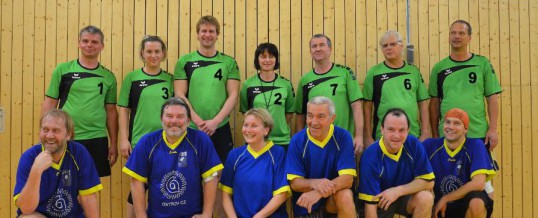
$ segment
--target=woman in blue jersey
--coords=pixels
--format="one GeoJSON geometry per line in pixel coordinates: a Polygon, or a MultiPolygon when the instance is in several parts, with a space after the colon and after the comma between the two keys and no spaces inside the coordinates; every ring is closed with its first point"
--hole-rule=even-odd
{"type": "Polygon", "coordinates": [[[254,64],[258,73],[245,81],[240,92],[240,111],[243,113],[252,108],[263,108],[267,110],[273,118],[275,124],[268,138],[286,149],[290,141],[290,129],[289,124],[293,114],[294,95],[292,86],[289,80],[274,72],[279,69],[279,55],[277,47],[271,43],[261,43],[255,51],[254,64]]]}
{"type": "Polygon", "coordinates": [[[223,169],[222,176],[218,187],[223,191],[223,206],[228,217],[288,217],[284,203],[287,197],[291,192],[286,177],[284,169],[285,163],[285,150],[281,147],[272,143],[268,138],[273,126],[273,121],[271,116],[267,110],[260,108],[256,108],[246,111],[242,131],[246,145],[233,149],[229,154],[223,169]]]}
{"type": "MultiPolygon", "coordinates": [[[[145,36],[141,42],[139,54],[144,63],[144,67],[135,70],[127,74],[122,85],[118,103],[119,109],[119,133],[120,153],[124,158],[128,158],[139,139],[144,135],[162,128],[161,124],[160,113],[161,105],[169,98],[173,96],[173,84],[172,75],[161,69],[160,64],[166,59],[167,53],[166,46],[161,38],[157,36],[145,36]]],[[[131,196],[129,193],[127,209],[129,217],[134,217],[134,213],[131,196]]]]}

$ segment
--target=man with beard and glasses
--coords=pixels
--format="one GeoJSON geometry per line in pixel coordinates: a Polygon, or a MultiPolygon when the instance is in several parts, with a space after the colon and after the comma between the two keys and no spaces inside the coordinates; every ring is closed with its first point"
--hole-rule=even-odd
{"type": "Polygon", "coordinates": [[[174,97],[165,102],[161,108],[161,118],[163,129],[145,135],[141,138],[122,171],[132,177],[131,190],[136,217],[211,217],[216,195],[218,181],[217,176],[223,168],[212,142],[208,135],[203,132],[188,127],[191,118],[189,106],[182,100],[174,97]],[[149,189],[148,200],[146,205],[145,186],[149,189]]]}
{"type": "Polygon", "coordinates": [[[41,118],[39,135],[41,143],[34,146],[23,153],[19,162],[14,193],[14,200],[18,210],[18,217],[99,217],[99,210],[96,192],[100,191],[103,187],[100,182],[98,174],[90,155],[84,146],[71,140],[74,136],[74,122],[66,112],[58,109],[52,109],[45,113],[41,118]]]}

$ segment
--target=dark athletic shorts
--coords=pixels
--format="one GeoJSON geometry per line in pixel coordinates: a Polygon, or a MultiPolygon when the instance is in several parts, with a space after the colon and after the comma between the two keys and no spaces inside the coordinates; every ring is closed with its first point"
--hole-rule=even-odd
{"type": "Polygon", "coordinates": [[[395,214],[403,215],[404,216],[408,216],[407,209],[406,210],[409,201],[412,195],[405,195],[400,197],[395,201],[391,204],[387,210],[384,210],[380,208],[378,208],[377,213],[379,218],[390,218],[394,217],[395,214]]]}
{"type": "Polygon", "coordinates": [[[231,130],[230,125],[231,124],[227,123],[221,127],[217,128],[214,134],[210,137],[215,147],[215,149],[222,163],[225,163],[225,161],[229,152],[233,147],[233,142],[231,130]]]}
{"type": "Polygon", "coordinates": [[[111,176],[111,167],[108,158],[108,146],[109,146],[107,137],[100,138],[91,139],[83,140],[73,140],[85,146],[92,158],[98,172],[99,177],[111,176]]]}
{"type": "MultiPolygon", "coordinates": [[[[469,193],[463,198],[449,203],[448,202],[447,207],[445,213],[445,218],[454,218],[465,217],[465,214],[469,206],[470,201],[474,198],[477,198],[482,199],[485,205],[487,213],[487,217],[490,218],[493,210],[493,200],[490,199],[485,191],[474,191],[469,193]]],[[[438,214],[438,217],[441,217],[441,214],[438,214]]]]}

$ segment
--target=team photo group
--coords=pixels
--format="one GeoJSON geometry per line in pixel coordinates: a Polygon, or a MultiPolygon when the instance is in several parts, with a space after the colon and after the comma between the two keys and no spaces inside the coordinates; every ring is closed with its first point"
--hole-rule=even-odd
{"type": "Polygon", "coordinates": [[[397,214],[409,217],[490,217],[493,212],[494,189],[491,180],[499,168],[491,152],[498,144],[497,121],[501,87],[490,61],[486,57],[469,52],[473,29],[467,21],[457,19],[449,27],[450,55],[433,65],[427,86],[418,68],[404,60],[404,43],[399,32],[388,30],[380,38],[378,44],[385,60],[366,71],[364,81],[357,81],[355,72],[350,67],[332,62],[332,41],[328,35],[314,34],[308,43],[314,67],[302,75],[296,86],[280,74],[279,50],[274,43],[260,43],[249,60],[254,62],[256,74],[242,82],[239,68],[234,58],[216,50],[216,44],[222,27],[214,16],[202,16],[196,24],[197,49],[178,58],[172,73],[160,68],[168,53],[166,44],[159,36],[147,35],[141,40],[138,55],[145,65],[127,74],[119,86],[114,74],[99,62],[99,55],[105,47],[103,31],[91,25],[80,30],[78,37],[79,59],[58,64],[52,74],[41,110],[39,142],[24,152],[19,160],[13,196],[19,217],[100,217],[98,194],[103,188],[100,179],[111,175],[111,168],[120,157],[127,160],[121,171],[130,177],[130,194],[119,198],[126,200],[127,217],[347,217],[393,217],[397,214]],[[243,116],[241,129],[230,127],[230,115],[237,105],[243,116]],[[245,143],[241,145],[233,142],[233,131],[241,131],[245,143]]]}

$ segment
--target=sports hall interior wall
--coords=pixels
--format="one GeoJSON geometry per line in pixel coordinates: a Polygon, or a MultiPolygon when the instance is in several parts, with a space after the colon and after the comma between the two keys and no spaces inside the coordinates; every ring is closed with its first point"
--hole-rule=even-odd
{"type": "MultiPolygon", "coordinates": [[[[100,58],[101,63],[114,72],[120,86],[125,75],[132,70],[144,66],[137,53],[139,42],[145,34],[159,35],[167,42],[169,49],[168,59],[161,66],[171,72],[178,57],[197,48],[195,25],[199,17],[210,14],[218,18],[222,25],[217,49],[237,59],[243,80],[255,74],[253,56],[257,44],[268,41],[277,44],[281,53],[281,74],[291,80],[295,88],[302,74],[313,67],[307,42],[314,33],[324,33],[333,39],[333,60],[351,67],[356,72],[361,88],[367,69],[384,59],[377,40],[388,29],[398,30],[407,42],[406,15],[406,0],[178,0],[0,0],[0,106],[3,110],[3,130],[0,135],[0,217],[14,217],[16,209],[12,197],[17,165],[22,152],[38,141],[38,127],[42,102],[54,68],[59,63],[78,57],[77,40],[79,29],[90,24],[101,27],[105,34],[105,47],[100,58]]],[[[538,118],[538,96],[538,0],[410,0],[410,43],[415,46],[415,64],[421,71],[427,84],[432,65],[449,54],[448,34],[450,22],[459,19],[468,20],[473,27],[471,51],[488,57],[495,68],[503,90],[500,100],[499,127],[500,144],[494,153],[502,168],[493,181],[496,189],[494,217],[538,217],[538,118]]],[[[120,159],[113,169],[112,176],[102,179],[105,189],[99,194],[102,217],[125,217],[125,200],[129,191],[129,177],[120,172],[126,160],[120,159]]],[[[236,145],[242,144],[241,127],[242,117],[236,106],[231,119],[236,145]]]]}

